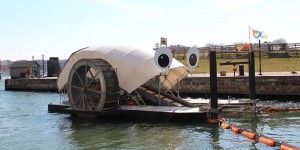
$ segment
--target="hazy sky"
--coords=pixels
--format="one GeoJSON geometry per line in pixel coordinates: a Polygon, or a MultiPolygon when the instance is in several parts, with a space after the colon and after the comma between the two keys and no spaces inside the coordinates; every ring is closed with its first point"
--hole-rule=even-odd
{"type": "Polygon", "coordinates": [[[13,60],[17,60],[21,59],[30,60],[33,55],[37,59],[41,59],[41,55],[45,53],[45,57],[60,57],[60,59],[68,58],[71,53],[81,48],[93,45],[105,45],[109,44],[126,45],[142,48],[146,50],[151,50],[159,40],[161,36],[168,38],[168,44],[180,44],[188,46],[198,45],[198,47],[203,46],[207,43],[215,43],[230,44],[243,41],[248,42],[249,35],[248,26],[266,32],[268,36],[268,42],[279,38],[283,38],[290,42],[300,42],[300,1],[298,0],[0,0],[0,59],[4,60],[8,59],[13,60]]]}

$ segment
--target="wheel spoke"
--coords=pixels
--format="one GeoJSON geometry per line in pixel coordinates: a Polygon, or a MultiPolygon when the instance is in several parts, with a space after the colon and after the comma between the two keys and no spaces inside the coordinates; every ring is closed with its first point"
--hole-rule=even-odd
{"type": "Polygon", "coordinates": [[[76,103],[81,96],[81,93],[75,100],[74,102],[73,99],[71,99],[69,100],[71,104],[73,104],[74,107],[75,105],[75,109],[78,109],[77,105],[76,104],[76,103]]]}
{"type": "Polygon", "coordinates": [[[80,90],[83,90],[84,88],[78,86],[72,85],[71,86],[72,88],[80,90]]]}
{"type": "Polygon", "coordinates": [[[94,77],[92,73],[90,68],[88,71],[90,74],[93,79],[94,77]]]}
{"type": "Polygon", "coordinates": [[[98,94],[102,94],[102,92],[97,90],[91,89],[87,89],[87,91],[98,94]]]}
{"type": "Polygon", "coordinates": [[[83,87],[84,85],[84,84],[78,72],[77,73],[77,69],[76,68],[75,72],[80,81],[82,85],[83,87]]]}
{"type": "Polygon", "coordinates": [[[88,88],[94,80],[94,76],[91,71],[91,69],[89,69],[88,72],[90,75],[92,79],[93,80],[88,81],[86,85],[87,85],[88,88]]]}
{"type": "Polygon", "coordinates": [[[79,104],[78,106],[76,105],[78,100],[82,97],[82,94],[80,94],[76,99],[74,102],[74,103],[76,107],[77,110],[79,108],[79,104]]]}
{"type": "Polygon", "coordinates": [[[91,86],[90,85],[101,72],[102,71],[98,71],[95,75],[94,77],[92,74],[91,72],[91,74],[93,77],[91,81],[87,84],[87,87],[91,86]]]}
{"type": "Polygon", "coordinates": [[[92,110],[90,104],[90,102],[88,94],[85,94],[85,101],[86,105],[88,108],[88,110],[92,110]]]}
{"type": "Polygon", "coordinates": [[[83,100],[83,96],[81,96],[79,105],[78,106],[79,109],[82,109],[82,107],[80,107],[82,104],[83,100]]]}
{"type": "Polygon", "coordinates": [[[98,76],[101,72],[99,69],[98,72],[95,74],[94,79],[98,76]]]}
{"type": "MultiPolygon", "coordinates": [[[[96,105],[94,104],[93,100],[90,95],[89,93],[88,95],[87,95],[90,103],[94,108],[95,109],[96,109],[96,105]]],[[[92,110],[92,109],[91,108],[91,110],[92,110]]]]}
{"type": "Polygon", "coordinates": [[[74,102],[75,104],[79,99],[80,97],[81,99],[82,94],[80,94],[76,99],[74,102]]]}

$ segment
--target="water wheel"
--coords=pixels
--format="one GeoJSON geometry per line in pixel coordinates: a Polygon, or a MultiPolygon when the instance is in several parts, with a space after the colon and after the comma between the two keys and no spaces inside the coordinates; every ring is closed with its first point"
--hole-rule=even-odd
{"type": "Polygon", "coordinates": [[[101,111],[118,107],[119,87],[118,79],[116,73],[116,72],[108,62],[102,59],[97,59],[93,60],[89,59],[81,59],[75,63],[70,72],[68,80],[67,88],[68,98],[73,110],[94,111],[101,111]]]}

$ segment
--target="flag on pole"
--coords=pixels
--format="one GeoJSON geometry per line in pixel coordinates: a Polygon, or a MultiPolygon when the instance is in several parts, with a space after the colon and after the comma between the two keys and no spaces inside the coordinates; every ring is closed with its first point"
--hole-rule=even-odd
{"type": "Polygon", "coordinates": [[[160,43],[162,45],[166,45],[167,47],[167,38],[161,37],[160,40],[161,38],[160,43]]]}
{"type": "Polygon", "coordinates": [[[252,31],[252,37],[258,40],[263,39],[265,39],[266,41],[267,37],[267,36],[265,32],[254,29],[253,29],[249,27],[252,31]]]}

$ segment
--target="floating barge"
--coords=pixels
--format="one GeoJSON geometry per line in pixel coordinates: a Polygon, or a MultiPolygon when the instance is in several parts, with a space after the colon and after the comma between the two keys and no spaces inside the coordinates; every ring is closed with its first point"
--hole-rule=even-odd
{"type": "Polygon", "coordinates": [[[188,75],[191,69],[196,66],[198,57],[197,58],[198,51],[196,48],[189,50],[188,54],[194,57],[188,57],[189,67],[186,66],[172,58],[170,51],[166,48],[159,49],[155,52],[123,47],[103,48],[105,47],[87,47],[73,53],[69,58],[57,80],[57,86],[59,91],[67,94],[69,105],[61,104],[56,105],[48,104],[49,112],[57,112],[75,114],[80,116],[99,117],[113,117],[122,116],[122,118],[130,118],[146,120],[183,121],[207,121],[217,123],[219,110],[217,96],[217,78],[215,65],[215,52],[211,52],[210,56],[211,64],[211,96],[210,105],[202,106],[197,105],[167,93],[172,91],[178,82],[188,75]],[[145,84],[153,79],[158,84],[157,89],[145,84]]]}
{"type": "MultiPolygon", "coordinates": [[[[158,53],[161,57],[154,57],[155,51],[146,51],[134,48],[126,47],[87,47],[73,53],[69,58],[59,76],[57,80],[57,87],[60,92],[67,94],[67,104],[48,104],[48,112],[73,114],[85,117],[115,118],[147,120],[160,121],[200,121],[207,120],[207,115],[208,109],[197,107],[181,99],[164,92],[169,90],[188,74],[188,67],[182,64],[168,55],[158,53]],[[158,76],[161,87],[156,91],[144,85],[148,81],[158,76]],[[163,55],[164,62],[168,62],[169,64],[158,62],[161,65],[165,66],[160,68],[155,64],[163,55]]],[[[171,54],[168,50],[163,51],[171,54]]]]}
{"type": "Polygon", "coordinates": [[[94,111],[72,110],[71,105],[63,104],[48,104],[48,111],[51,113],[62,113],[78,115],[79,114],[85,117],[94,117],[96,116],[100,118],[115,118],[130,119],[148,121],[157,121],[176,122],[180,122],[185,121],[194,122],[207,121],[207,109],[194,108],[188,107],[161,106],[150,106],[146,105],[136,106],[121,106],[116,109],[105,111],[99,111],[101,112],[94,111]]]}

